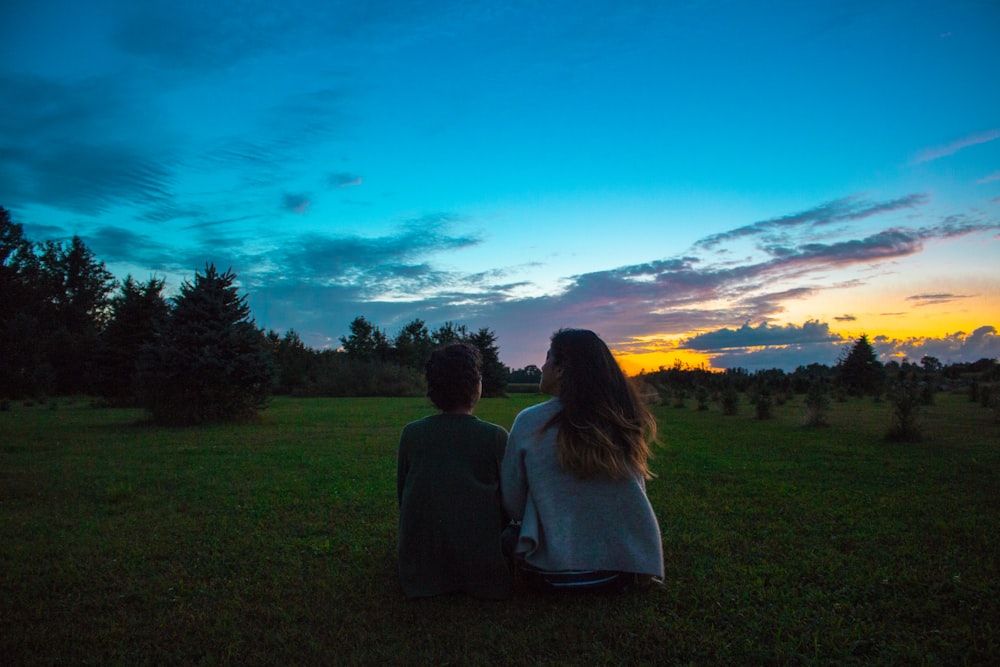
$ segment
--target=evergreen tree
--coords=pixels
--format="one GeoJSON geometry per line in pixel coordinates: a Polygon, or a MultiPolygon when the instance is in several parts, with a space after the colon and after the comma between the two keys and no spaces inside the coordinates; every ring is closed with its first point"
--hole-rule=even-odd
{"type": "Polygon", "coordinates": [[[497,339],[495,334],[488,328],[480,328],[477,332],[466,338],[467,342],[478,348],[482,356],[483,370],[482,382],[483,386],[483,396],[488,397],[504,396],[506,385],[506,369],[499,359],[499,349],[496,343],[497,339]]]}
{"type": "Polygon", "coordinates": [[[866,335],[862,334],[839,361],[837,365],[838,379],[842,388],[852,395],[878,395],[881,391],[884,378],[884,369],[866,335]]]}
{"type": "Polygon", "coordinates": [[[144,405],[159,423],[192,424],[207,422],[243,420],[254,417],[264,407],[271,389],[273,369],[263,334],[254,325],[245,296],[240,297],[234,283],[237,276],[230,270],[220,274],[213,264],[208,264],[203,275],[196,273],[194,283],[184,282],[163,327],[153,344],[146,347],[139,364],[139,377],[144,405]]]}
{"type": "Polygon", "coordinates": [[[508,373],[507,379],[509,383],[520,384],[539,384],[541,377],[541,371],[536,365],[530,364],[521,369],[513,370],[508,373]]]}
{"type": "Polygon", "coordinates": [[[469,337],[468,331],[465,325],[457,325],[450,321],[446,322],[431,334],[432,341],[436,347],[444,346],[454,342],[468,341],[469,337]]]}
{"type": "Polygon", "coordinates": [[[274,331],[267,332],[266,343],[271,352],[274,365],[275,377],[275,392],[283,394],[304,393],[312,370],[316,363],[317,354],[306,346],[294,329],[288,329],[283,338],[274,331]]]}
{"type": "Polygon", "coordinates": [[[391,346],[384,332],[374,325],[370,323],[362,316],[358,316],[350,324],[350,336],[340,338],[345,353],[353,360],[364,361],[386,361],[390,355],[391,346]]]}
{"type": "Polygon", "coordinates": [[[434,345],[424,321],[420,319],[415,319],[403,327],[397,335],[394,341],[396,359],[402,365],[423,372],[424,366],[429,357],[434,345]]]}
{"type": "Polygon", "coordinates": [[[77,235],[68,244],[50,241],[42,245],[39,260],[39,280],[44,299],[44,323],[48,328],[45,338],[48,360],[55,372],[55,392],[62,394],[90,391],[94,389],[93,380],[97,359],[99,334],[107,320],[111,295],[117,283],[112,275],[77,235]]]}
{"type": "Polygon", "coordinates": [[[40,287],[38,262],[31,243],[24,235],[22,225],[13,222],[8,211],[0,206],[0,352],[0,398],[22,398],[46,393],[54,389],[52,367],[48,362],[46,340],[51,327],[47,325],[47,303],[40,287]]]}
{"type": "Polygon", "coordinates": [[[137,283],[130,274],[122,284],[120,293],[111,299],[111,317],[100,338],[100,362],[97,375],[99,393],[117,403],[128,404],[136,402],[137,398],[135,379],[137,361],[144,347],[154,343],[157,331],[162,329],[169,312],[168,304],[162,294],[165,284],[164,280],[151,277],[146,284],[137,283]]]}
{"type": "Polygon", "coordinates": [[[806,425],[812,427],[826,426],[827,422],[826,415],[830,405],[830,400],[827,394],[825,384],[821,379],[816,379],[809,385],[806,397],[804,403],[807,409],[806,418],[806,425]]]}

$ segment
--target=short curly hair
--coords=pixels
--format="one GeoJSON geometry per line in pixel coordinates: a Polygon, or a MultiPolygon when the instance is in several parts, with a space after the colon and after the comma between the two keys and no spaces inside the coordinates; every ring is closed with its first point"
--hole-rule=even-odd
{"type": "Polygon", "coordinates": [[[474,407],[479,398],[480,388],[479,384],[482,376],[482,358],[478,348],[465,343],[452,343],[433,351],[424,368],[428,387],[427,395],[436,407],[444,412],[474,407]]]}

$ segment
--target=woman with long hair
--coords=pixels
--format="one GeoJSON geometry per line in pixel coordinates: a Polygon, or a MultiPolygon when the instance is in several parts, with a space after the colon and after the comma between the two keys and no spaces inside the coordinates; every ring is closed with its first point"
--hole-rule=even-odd
{"type": "Polygon", "coordinates": [[[540,391],[554,396],[550,401],[522,410],[512,426],[501,471],[504,507],[520,528],[511,550],[524,580],[533,587],[551,590],[621,590],[663,576],[662,543],[658,523],[646,494],[645,483],[653,477],[649,469],[650,445],[656,438],[656,422],[604,342],[592,330],[562,329],[552,336],[540,383],[540,391]]]}

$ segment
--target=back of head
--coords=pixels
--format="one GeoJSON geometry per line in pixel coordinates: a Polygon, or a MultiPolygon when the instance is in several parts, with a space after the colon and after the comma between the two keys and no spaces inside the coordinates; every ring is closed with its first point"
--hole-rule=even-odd
{"type": "Polygon", "coordinates": [[[648,444],[656,438],[655,420],[618,364],[607,345],[593,331],[577,329],[563,329],[553,335],[550,346],[553,362],[560,370],[559,397],[563,408],[548,425],[558,427],[559,459],[563,468],[581,478],[601,475],[619,479],[638,474],[651,479],[647,461],[652,455],[648,444]]]}
{"type": "Polygon", "coordinates": [[[473,408],[479,399],[482,368],[481,354],[477,348],[465,343],[451,343],[432,352],[425,366],[425,375],[428,387],[427,394],[434,405],[439,409],[446,412],[473,408]]]}

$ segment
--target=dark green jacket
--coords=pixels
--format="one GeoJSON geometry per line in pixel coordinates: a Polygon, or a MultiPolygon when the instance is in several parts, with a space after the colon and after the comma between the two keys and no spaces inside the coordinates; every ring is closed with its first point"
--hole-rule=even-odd
{"type": "Polygon", "coordinates": [[[411,598],[461,592],[484,598],[507,598],[510,590],[510,575],[500,547],[500,534],[507,521],[501,502],[499,477],[507,436],[504,428],[469,415],[438,414],[407,424],[400,438],[397,474],[397,491],[400,510],[398,544],[399,577],[405,594],[411,598]]]}

